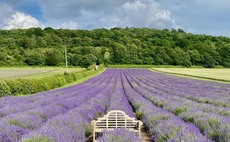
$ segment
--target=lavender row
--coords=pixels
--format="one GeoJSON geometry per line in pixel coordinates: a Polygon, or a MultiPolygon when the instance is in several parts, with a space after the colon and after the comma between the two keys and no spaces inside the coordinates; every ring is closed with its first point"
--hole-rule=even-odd
{"type": "Polygon", "coordinates": [[[36,129],[42,126],[45,122],[53,117],[63,114],[74,108],[76,108],[83,103],[88,102],[86,101],[94,96],[95,96],[94,91],[97,91],[95,90],[92,92],[87,94],[87,96],[83,96],[79,97],[74,100],[73,99],[69,100],[62,100],[54,104],[49,105],[27,111],[20,113],[13,114],[3,118],[0,122],[0,130],[0,140],[2,140],[5,136],[5,138],[9,139],[13,136],[12,135],[17,136],[17,139],[21,137],[22,135],[27,133],[31,130],[36,129]],[[19,130],[20,128],[20,133],[17,132],[19,131],[14,131],[14,126],[17,126],[19,130]]]}
{"type": "Polygon", "coordinates": [[[109,101],[109,104],[106,110],[107,112],[111,110],[121,110],[125,112],[128,116],[133,117],[134,117],[134,115],[132,107],[129,103],[124,91],[124,89],[122,83],[121,73],[120,70],[118,70],[116,71],[118,75],[117,74],[117,78],[116,85],[109,101]]]}
{"type": "MultiPolygon", "coordinates": [[[[191,108],[199,110],[206,112],[208,112],[218,114],[224,116],[230,116],[230,108],[224,107],[215,106],[210,104],[204,103],[199,103],[190,99],[188,99],[185,97],[176,94],[178,93],[171,90],[171,91],[169,90],[165,91],[164,88],[160,89],[161,88],[154,88],[156,87],[145,78],[141,78],[134,76],[132,76],[133,78],[137,83],[137,84],[146,89],[152,92],[150,93],[149,97],[151,98],[152,97],[157,97],[160,99],[161,97],[163,101],[169,99],[167,100],[173,101],[171,100],[178,102],[176,103],[182,105],[186,106],[183,108],[191,108]],[[151,95],[153,92],[154,96],[151,95]]],[[[152,98],[152,100],[158,100],[153,98],[152,98]]],[[[165,105],[164,107],[166,107],[165,105]]]]}
{"type": "Polygon", "coordinates": [[[154,105],[148,100],[143,97],[134,90],[130,85],[131,83],[132,85],[132,78],[123,76],[122,79],[124,85],[124,89],[126,94],[127,95],[129,100],[134,107],[135,111],[136,110],[137,114],[142,120],[149,130],[148,130],[152,136],[152,141],[166,141],[170,142],[177,141],[201,142],[205,142],[210,141],[204,136],[200,133],[199,129],[192,124],[185,123],[184,121],[177,117],[173,114],[163,109],[159,108],[154,105]]]}
{"type": "MultiPolygon", "coordinates": [[[[106,105],[105,106],[106,111],[117,109],[125,111],[128,114],[132,116],[134,116],[132,110],[132,108],[129,103],[126,97],[125,96],[124,91],[121,80],[121,74],[118,72],[114,72],[114,73],[116,80],[116,84],[114,88],[112,89],[111,87],[107,90],[113,90],[113,94],[112,92],[110,99],[107,98],[108,100],[106,105]]],[[[84,121],[84,126],[85,128],[87,124],[88,126],[86,130],[85,131],[86,134],[89,133],[87,129],[91,129],[90,128],[90,122],[93,119],[89,119],[91,120],[89,121],[84,121]]],[[[68,139],[67,141],[82,141],[79,139],[73,138],[72,140],[68,139]]],[[[39,136],[38,135],[34,136],[36,135],[32,136],[32,139],[34,139],[39,136]]],[[[54,139],[57,141],[61,141],[61,139],[54,139]]],[[[55,122],[61,121],[59,122],[61,122],[64,120],[62,119],[55,122]]],[[[102,102],[98,102],[95,104],[99,104],[102,102]]],[[[97,116],[101,115],[102,114],[98,113],[97,116]]],[[[107,91],[105,91],[105,94],[108,94],[107,91]]],[[[44,138],[44,136],[41,136],[41,138],[44,138]]],[[[64,116],[68,116],[71,114],[66,115],[64,116]]],[[[47,126],[47,128],[49,127],[50,129],[50,126],[47,126]]],[[[52,121],[51,119],[49,122],[52,121]]],[[[58,126],[61,127],[63,126],[58,126]]],[[[91,108],[93,108],[92,106],[91,108]]],[[[60,117],[62,117],[61,115],[60,117]]],[[[78,127],[80,127],[79,125],[78,127]]]]}
{"type": "MultiPolygon", "coordinates": [[[[174,84],[176,83],[172,81],[169,83],[167,83],[167,86],[161,86],[154,83],[158,83],[156,81],[153,83],[149,78],[141,76],[140,78],[140,76],[136,78],[138,78],[142,80],[142,82],[147,82],[147,84],[151,84],[152,89],[154,88],[161,91],[166,93],[170,93],[175,96],[177,96],[181,98],[185,98],[190,100],[193,101],[200,103],[210,104],[209,106],[213,105],[219,107],[217,106],[224,107],[230,107],[230,104],[226,102],[228,102],[230,101],[230,97],[229,95],[230,89],[228,93],[226,92],[217,92],[213,91],[210,95],[206,95],[208,94],[207,91],[205,96],[205,92],[202,97],[202,93],[200,96],[196,95],[194,95],[195,91],[195,89],[193,92],[189,92],[187,88],[183,87],[177,88],[178,87],[173,87],[168,84],[172,83],[170,84],[174,84]],[[223,94],[227,94],[229,96],[225,96],[224,98],[223,94]],[[186,89],[181,89],[184,88],[186,89]]],[[[199,92],[195,93],[197,94],[201,93],[199,92]]]]}
{"type": "Polygon", "coordinates": [[[44,99],[48,99],[46,98],[51,97],[51,99],[54,95],[56,96],[60,96],[60,95],[69,93],[77,91],[87,87],[91,85],[96,81],[101,78],[105,76],[107,74],[102,74],[98,76],[78,85],[75,85],[70,87],[59,89],[43,92],[39,93],[29,96],[12,97],[8,97],[0,98],[0,108],[2,108],[8,105],[16,104],[21,103],[34,103],[35,101],[39,101],[44,99]]]}
{"type": "Polygon", "coordinates": [[[113,131],[104,131],[102,136],[97,139],[98,142],[142,142],[142,139],[138,137],[135,133],[136,132],[130,132],[129,130],[123,129],[116,129],[113,131]]]}
{"type": "Polygon", "coordinates": [[[143,70],[139,69],[141,70],[137,70],[131,71],[130,69],[130,74],[136,73],[134,74],[136,75],[140,74],[141,76],[141,77],[145,77],[148,78],[151,83],[156,85],[156,87],[161,87],[165,88],[176,89],[180,91],[181,92],[190,94],[191,96],[195,96],[199,97],[204,95],[204,97],[206,97],[209,99],[213,97],[215,98],[217,96],[225,97],[229,98],[229,93],[230,91],[229,84],[227,84],[212,82],[197,80],[190,79],[177,77],[172,76],[161,73],[152,72],[148,70],[143,70]],[[186,88],[186,90],[181,90],[181,88],[186,88]],[[142,76],[144,73],[145,75],[146,76],[142,76]]]}
{"type": "Polygon", "coordinates": [[[230,118],[218,115],[219,114],[205,112],[193,107],[195,105],[184,104],[183,103],[176,100],[170,99],[174,97],[173,96],[163,97],[168,95],[166,94],[161,93],[160,95],[156,95],[160,93],[155,92],[151,92],[143,87],[139,86],[138,83],[140,83],[140,79],[138,82],[132,81],[132,85],[137,92],[138,92],[146,98],[150,100],[155,104],[165,109],[175,113],[177,115],[183,119],[188,122],[191,122],[198,126],[203,133],[207,133],[209,137],[213,139],[215,141],[226,141],[226,142],[230,140],[230,134],[229,130],[230,126],[230,118]]]}
{"type": "MultiPolygon", "coordinates": [[[[24,102],[8,105],[0,109],[0,117],[3,117],[8,115],[11,114],[18,112],[22,112],[28,110],[33,109],[37,107],[40,107],[52,104],[53,103],[57,102],[63,99],[72,99],[70,98],[75,97],[78,95],[83,94],[81,95],[85,94],[85,92],[92,90],[96,87],[97,87],[97,84],[100,84],[106,79],[107,75],[104,76],[106,77],[104,77],[98,81],[93,84],[94,83],[90,83],[93,85],[85,87],[81,86],[81,85],[79,86],[83,87],[82,89],[78,88],[78,85],[76,85],[76,89],[74,89],[74,86],[68,87],[64,89],[66,91],[61,91],[59,88],[60,92],[60,93],[64,93],[62,92],[68,93],[64,95],[64,94],[60,96],[61,95],[56,95],[58,93],[55,89],[56,94],[52,94],[52,96],[48,94],[46,98],[44,95],[42,99],[41,97],[39,101],[36,97],[37,101],[29,102],[26,103],[24,102]],[[66,90],[70,89],[70,91],[69,92],[66,90]]],[[[52,92],[51,90],[50,92],[52,92]]],[[[36,96],[35,94],[34,96],[36,96]]]]}
{"type": "MultiPolygon", "coordinates": [[[[173,91],[182,97],[185,97],[192,100],[199,102],[214,104],[216,106],[230,107],[229,103],[230,99],[230,85],[228,84],[211,82],[205,81],[201,81],[197,80],[174,77],[160,73],[156,73],[152,72],[152,76],[151,74],[149,70],[140,70],[135,72],[136,75],[139,74],[143,77],[148,78],[148,81],[152,83],[153,86],[154,84],[156,88],[161,89],[168,91],[173,91]],[[140,74],[146,74],[147,72],[151,75],[146,76],[148,75],[143,76],[140,74]]],[[[130,72],[133,74],[133,71],[130,72]]]]}
{"type": "Polygon", "coordinates": [[[91,132],[91,127],[90,122],[94,119],[105,114],[106,107],[109,101],[110,96],[114,88],[116,78],[116,74],[115,77],[109,79],[111,79],[110,83],[107,83],[107,85],[104,90],[95,97],[91,99],[86,103],[83,104],[79,107],[70,111],[67,113],[51,119],[40,128],[25,135],[23,137],[21,140],[23,142],[27,142],[39,140],[55,141],[60,142],[64,141],[67,142],[85,142],[86,140],[86,136],[88,136],[91,132]]]}
{"type": "Polygon", "coordinates": [[[45,122],[53,117],[58,115],[63,114],[72,109],[75,108],[83,103],[85,103],[90,99],[96,95],[95,92],[99,92],[106,86],[108,82],[103,83],[105,84],[100,84],[97,88],[88,92],[85,92],[85,94],[80,95],[74,98],[75,97],[68,99],[63,99],[55,103],[50,104],[52,105],[45,106],[20,113],[13,114],[3,118],[0,122],[0,140],[7,141],[14,141],[20,139],[22,135],[23,135],[27,133],[32,130],[36,129],[42,126],[45,122]]]}

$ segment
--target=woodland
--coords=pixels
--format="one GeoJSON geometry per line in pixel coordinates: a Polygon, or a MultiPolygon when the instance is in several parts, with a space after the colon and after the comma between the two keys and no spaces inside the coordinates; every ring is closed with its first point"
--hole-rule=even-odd
{"type": "Polygon", "coordinates": [[[4,30],[0,30],[0,66],[59,66],[65,64],[65,47],[67,50],[67,54],[68,64],[72,66],[88,67],[93,64],[102,64],[107,65],[126,64],[149,65],[169,65],[189,67],[194,66],[202,66],[208,68],[213,68],[217,66],[230,67],[230,38],[222,36],[200,35],[190,33],[186,33],[183,29],[163,29],[163,30],[144,28],[118,28],[85,30],[79,29],[75,30],[65,29],[55,29],[48,27],[43,29],[39,28],[4,30]]]}

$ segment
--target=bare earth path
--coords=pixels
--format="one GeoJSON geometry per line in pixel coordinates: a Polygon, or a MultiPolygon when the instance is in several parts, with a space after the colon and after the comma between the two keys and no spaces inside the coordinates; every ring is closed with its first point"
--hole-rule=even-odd
{"type": "Polygon", "coordinates": [[[151,137],[149,133],[147,132],[145,127],[143,125],[141,128],[141,136],[143,140],[141,141],[144,142],[151,142],[151,137]]]}

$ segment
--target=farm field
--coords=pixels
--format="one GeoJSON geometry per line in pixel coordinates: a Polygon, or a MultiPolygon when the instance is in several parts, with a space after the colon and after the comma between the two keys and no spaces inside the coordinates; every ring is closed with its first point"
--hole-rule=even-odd
{"type": "Polygon", "coordinates": [[[107,69],[103,73],[80,84],[60,89],[35,94],[31,96],[11,97],[0,98],[0,141],[15,142],[15,141],[28,142],[40,141],[53,142],[83,142],[87,141],[92,132],[91,121],[103,116],[110,110],[121,110],[130,116],[142,120],[151,136],[152,141],[162,141],[209,142],[213,141],[218,142],[230,142],[230,84],[228,84],[183,78],[173,76],[157,72],[153,72],[147,69],[107,69]]]}
{"type": "MultiPolygon", "coordinates": [[[[49,67],[45,68],[41,67],[42,68],[37,67],[39,68],[0,68],[0,79],[7,78],[29,78],[27,77],[32,78],[47,77],[52,76],[58,74],[63,74],[66,70],[66,68],[62,67],[49,67]]],[[[75,72],[83,70],[83,68],[69,68],[69,72],[75,72]]]]}
{"type": "Polygon", "coordinates": [[[176,74],[180,75],[184,75],[188,76],[201,78],[206,79],[217,80],[221,81],[230,82],[230,69],[215,69],[199,68],[153,68],[154,70],[163,72],[176,74]]]}

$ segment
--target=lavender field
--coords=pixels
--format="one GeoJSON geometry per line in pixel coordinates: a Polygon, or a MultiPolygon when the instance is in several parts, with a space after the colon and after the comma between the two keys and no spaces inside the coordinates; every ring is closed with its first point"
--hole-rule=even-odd
{"type": "MultiPolygon", "coordinates": [[[[116,109],[124,111],[130,116],[142,120],[148,131],[151,136],[152,141],[161,142],[209,142],[213,141],[218,142],[230,142],[230,84],[219,83],[182,78],[155,72],[145,69],[107,69],[105,72],[78,85],[51,91],[39,93],[29,96],[0,98],[0,142],[7,142],[83,142],[87,141],[92,132],[91,121],[105,115],[108,111],[116,109]]],[[[125,141],[129,140],[136,142],[142,141],[127,133],[125,137],[125,141]]],[[[110,136],[97,138],[100,142],[112,140],[113,133],[109,133],[110,136]]],[[[122,134],[115,131],[114,136],[122,134]]]]}

